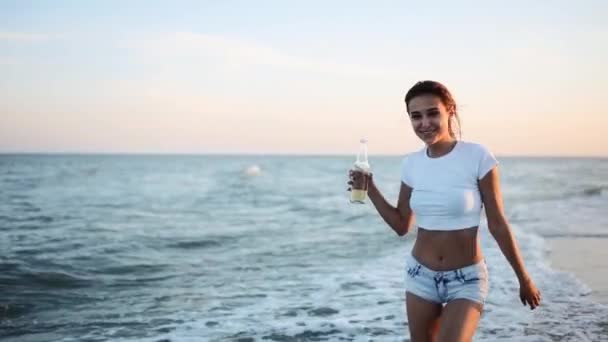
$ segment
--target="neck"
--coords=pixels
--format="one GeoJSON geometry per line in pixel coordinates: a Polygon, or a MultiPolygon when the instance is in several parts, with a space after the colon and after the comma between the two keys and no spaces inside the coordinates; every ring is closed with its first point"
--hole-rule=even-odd
{"type": "Polygon", "coordinates": [[[429,156],[433,158],[440,157],[447,154],[456,146],[457,140],[450,138],[440,140],[428,146],[427,152],[429,156]]]}

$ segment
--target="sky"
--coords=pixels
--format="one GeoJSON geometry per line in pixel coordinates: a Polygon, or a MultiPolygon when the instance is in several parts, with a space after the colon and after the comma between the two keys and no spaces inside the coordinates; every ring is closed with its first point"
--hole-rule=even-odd
{"type": "Polygon", "coordinates": [[[452,91],[459,106],[463,140],[481,142],[498,155],[537,156],[608,156],[608,96],[608,3],[604,1],[360,1],[26,1],[0,1],[0,152],[88,153],[355,154],[361,137],[368,138],[369,154],[401,155],[423,146],[413,132],[403,102],[404,95],[415,82],[428,79],[440,81],[452,91]]]}

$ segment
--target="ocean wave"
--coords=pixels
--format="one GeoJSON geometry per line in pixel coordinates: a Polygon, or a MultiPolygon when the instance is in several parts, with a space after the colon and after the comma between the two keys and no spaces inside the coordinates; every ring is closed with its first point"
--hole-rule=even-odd
{"type": "Polygon", "coordinates": [[[123,202],[117,202],[113,203],[93,203],[88,205],[88,207],[98,209],[122,209],[127,208],[131,206],[131,203],[123,202]]]}
{"type": "Polygon", "coordinates": [[[570,198],[580,198],[599,197],[608,194],[608,185],[599,185],[595,186],[591,186],[585,187],[581,189],[567,192],[560,196],[558,196],[554,199],[558,200],[570,198]]]}
{"type": "Polygon", "coordinates": [[[11,201],[11,205],[15,207],[18,211],[27,212],[39,212],[42,210],[41,209],[32,203],[27,200],[28,199],[22,198],[24,199],[13,200],[11,201]]]}
{"type": "Polygon", "coordinates": [[[554,233],[550,233],[542,234],[543,237],[548,238],[583,238],[604,239],[608,239],[608,233],[561,233],[558,232],[554,233]]]}
{"type": "Polygon", "coordinates": [[[188,241],[181,241],[168,244],[167,247],[171,248],[182,249],[201,249],[211,247],[218,247],[222,245],[221,241],[213,240],[192,240],[188,241]]]}
{"type": "Polygon", "coordinates": [[[343,332],[335,328],[330,330],[323,331],[321,330],[305,330],[299,333],[292,335],[281,333],[272,333],[268,335],[262,337],[263,340],[280,341],[316,341],[327,340],[333,335],[337,335],[343,332]]]}
{"type": "MultiPolygon", "coordinates": [[[[0,323],[3,322],[6,320],[14,319],[22,316],[30,312],[35,308],[35,304],[21,303],[0,302],[0,323]]],[[[2,327],[1,323],[0,328],[2,327]]]]}
{"type": "Polygon", "coordinates": [[[110,266],[94,270],[95,274],[112,275],[142,275],[164,271],[168,265],[158,264],[134,264],[130,265],[126,265],[110,266]]]}
{"type": "Polygon", "coordinates": [[[61,253],[67,250],[74,251],[80,250],[88,246],[85,244],[76,242],[72,243],[62,243],[62,240],[56,240],[52,241],[49,241],[49,243],[39,246],[34,245],[14,248],[13,251],[14,255],[20,257],[34,257],[46,254],[56,254],[61,253]]]}
{"type": "Polygon", "coordinates": [[[586,196],[599,196],[603,195],[608,194],[608,186],[592,186],[582,190],[581,195],[586,196]]]}
{"type": "Polygon", "coordinates": [[[29,198],[29,196],[19,193],[12,193],[8,195],[8,200],[25,200],[29,198]]]}
{"type": "Polygon", "coordinates": [[[40,186],[42,182],[43,178],[40,176],[35,176],[28,178],[5,178],[4,181],[10,185],[17,187],[21,191],[34,189],[40,186]]]}
{"type": "Polygon", "coordinates": [[[8,261],[4,262],[0,262],[0,273],[3,274],[17,270],[23,265],[21,262],[15,261],[8,261]]]}
{"type": "Polygon", "coordinates": [[[10,223],[33,222],[44,223],[52,223],[55,219],[54,217],[46,215],[23,216],[12,216],[0,215],[0,219],[6,221],[10,223]]]}
{"type": "Polygon", "coordinates": [[[5,285],[10,285],[31,287],[38,288],[69,289],[87,287],[92,284],[92,280],[83,276],[79,276],[63,271],[49,271],[27,270],[28,269],[18,268],[13,268],[12,274],[6,273],[0,278],[0,281],[5,285]]]}
{"type": "Polygon", "coordinates": [[[601,185],[597,186],[593,186],[583,187],[579,189],[575,190],[567,191],[559,193],[548,194],[542,193],[537,193],[528,195],[522,198],[524,200],[527,202],[540,201],[558,201],[566,199],[579,198],[593,198],[607,196],[608,198],[608,185],[601,185]]]}
{"type": "Polygon", "coordinates": [[[344,222],[346,223],[350,223],[352,222],[366,219],[368,216],[364,214],[354,214],[356,215],[351,215],[344,218],[344,222]]]}
{"type": "Polygon", "coordinates": [[[99,320],[83,323],[52,323],[40,321],[35,324],[26,324],[22,321],[15,322],[8,320],[4,322],[0,321],[0,338],[15,337],[10,341],[75,341],[71,336],[79,336],[79,340],[92,340],[96,341],[117,340],[123,340],[133,338],[133,333],[124,333],[128,330],[140,331],[139,337],[152,336],[159,334],[165,334],[174,330],[176,325],[184,322],[180,320],[160,319],[152,319],[143,321],[139,320],[117,319],[110,320],[99,320]]]}

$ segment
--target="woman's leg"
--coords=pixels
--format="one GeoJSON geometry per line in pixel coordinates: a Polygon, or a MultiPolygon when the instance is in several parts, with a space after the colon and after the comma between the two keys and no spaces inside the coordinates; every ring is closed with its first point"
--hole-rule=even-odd
{"type": "Polygon", "coordinates": [[[426,300],[409,292],[406,292],[406,308],[408,320],[408,325],[412,342],[432,342],[436,341],[439,325],[439,321],[442,311],[442,305],[437,303],[426,300]]]}
{"type": "Polygon", "coordinates": [[[466,342],[471,341],[477,327],[483,308],[481,304],[471,300],[458,298],[451,301],[443,308],[441,320],[441,326],[439,332],[439,341],[445,342],[443,341],[466,342]]]}

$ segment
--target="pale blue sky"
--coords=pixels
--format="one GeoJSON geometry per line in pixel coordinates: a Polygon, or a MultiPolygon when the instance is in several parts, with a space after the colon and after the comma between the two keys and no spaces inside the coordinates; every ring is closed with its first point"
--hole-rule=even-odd
{"type": "Polygon", "coordinates": [[[435,79],[448,85],[461,106],[464,139],[484,143],[499,155],[608,155],[608,136],[599,128],[608,127],[604,90],[608,89],[608,5],[602,1],[512,1],[503,3],[475,1],[415,3],[400,1],[331,1],[288,2],[284,1],[2,1],[0,9],[0,151],[9,152],[314,153],[352,153],[360,136],[370,140],[370,153],[400,154],[421,146],[411,130],[402,99],[407,89],[419,79],[435,79]]]}

